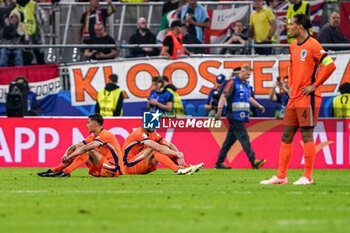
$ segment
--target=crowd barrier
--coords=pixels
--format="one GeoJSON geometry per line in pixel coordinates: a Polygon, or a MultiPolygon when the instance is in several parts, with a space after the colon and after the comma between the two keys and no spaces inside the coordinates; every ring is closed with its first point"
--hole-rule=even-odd
{"type": "MultiPolygon", "coordinates": [[[[87,118],[2,118],[0,120],[0,167],[51,167],[56,166],[67,148],[71,145],[79,142],[89,135],[86,125],[87,118]]],[[[206,168],[213,168],[215,164],[219,151],[227,133],[228,122],[224,120],[220,128],[185,129],[177,127],[176,129],[163,127],[158,131],[163,137],[177,146],[184,154],[187,162],[193,164],[204,162],[206,168]]],[[[315,162],[315,168],[330,169],[350,169],[350,119],[320,119],[315,129],[314,136],[317,152],[315,162]]],[[[251,143],[258,159],[264,158],[268,161],[264,167],[274,169],[278,167],[278,154],[283,126],[282,120],[270,119],[253,119],[247,125],[251,143]]],[[[116,137],[122,146],[126,137],[134,130],[142,125],[142,118],[105,118],[104,128],[110,130],[116,137]]],[[[239,142],[236,142],[228,153],[226,164],[234,168],[251,168],[248,160],[239,142]]],[[[294,140],[294,153],[289,168],[303,168],[303,145],[300,133],[297,133],[294,140]]]]}

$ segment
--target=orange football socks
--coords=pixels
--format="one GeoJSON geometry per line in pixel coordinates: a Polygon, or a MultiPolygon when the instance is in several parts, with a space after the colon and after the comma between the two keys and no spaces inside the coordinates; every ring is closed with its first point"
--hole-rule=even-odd
{"type": "Polygon", "coordinates": [[[179,169],[179,166],[174,163],[168,156],[157,151],[156,150],[153,154],[156,160],[167,167],[175,172],[179,169]]]}
{"type": "Polygon", "coordinates": [[[66,167],[61,163],[53,169],[52,168],[52,172],[54,172],[55,173],[60,171],[64,169],[66,167]]]}
{"type": "Polygon", "coordinates": [[[279,156],[279,166],[277,176],[278,178],[282,179],[286,178],[287,174],[288,167],[293,153],[294,143],[291,143],[287,144],[282,142],[280,147],[279,156]]]}
{"type": "Polygon", "coordinates": [[[82,165],[86,163],[89,158],[89,155],[85,153],[85,154],[80,155],[76,157],[73,161],[67,168],[63,169],[63,172],[67,174],[69,174],[73,171],[78,168],[82,165]]]}
{"type": "Polygon", "coordinates": [[[312,178],[312,173],[314,162],[315,157],[316,153],[316,147],[314,142],[309,142],[304,144],[304,169],[304,177],[308,178],[310,181],[312,178]]]}

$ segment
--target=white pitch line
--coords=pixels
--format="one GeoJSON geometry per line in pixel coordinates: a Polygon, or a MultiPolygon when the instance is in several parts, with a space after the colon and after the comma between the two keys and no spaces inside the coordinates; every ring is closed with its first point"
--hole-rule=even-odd
{"type": "MultiPolygon", "coordinates": [[[[67,191],[58,190],[57,193],[63,192],[64,193],[84,193],[113,193],[119,194],[128,193],[163,193],[163,190],[118,190],[110,191],[104,190],[106,191],[98,190],[65,190],[67,191]]],[[[50,190],[11,190],[10,193],[46,193],[51,192],[50,190]]]]}

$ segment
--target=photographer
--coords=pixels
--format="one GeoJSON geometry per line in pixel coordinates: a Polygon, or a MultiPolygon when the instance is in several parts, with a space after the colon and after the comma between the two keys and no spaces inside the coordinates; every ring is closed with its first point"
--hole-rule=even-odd
{"type": "Polygon", "coordinates": [[[279,104],[276,109],[275,113],[275,117],[278,118],[284,118],[284,114],[286,106],[287,106],[290,94],[290,89],[288,86],[288,76],[285,76],[281,82],[280,77],[277,77],[277,81],[276,81],[274,86],[271,90],[269,94],[269,99],[279,104]],[[278,94],[276,91],[277,86],[280,90],[280,91],[278,94]]]}
{"type": "Polygon", "coordinates": [[[208,111],[209,111],[208,116],[209,117],[214,117],[217,112],[217,108],[221,93],[224,88],[226,82],[226,78],[225,75],[221,74],[217,76],[216,79],[217,88],[212,89],[209,94],[208,97],[206,104],[204,106],[205,110],[208,111]]]}

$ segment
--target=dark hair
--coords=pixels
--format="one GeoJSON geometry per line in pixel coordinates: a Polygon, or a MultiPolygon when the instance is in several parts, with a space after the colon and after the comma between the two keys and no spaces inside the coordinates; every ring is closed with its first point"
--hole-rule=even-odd
{"type": "Polygon", "coordinates": [[[307,29],[312,28],[313,25],[312,24],[309,17],[308,16],[304,14],[299,13],[293,16],[296,20],[296,24],[301,25],[307,30],[307,29]]]}
{"type": "Polygon", "coordinates": [[[23,85],[27,92],[28,90],[29,92],[29,83],[26,77],[22,76],[19,76],[15,78],[14,81],[15,82],[19,82],[17,81],[22,80],[24,85],[23,85]]]}
{"type": "Polygon", "coordinates": [[[283,77],[283,80],[288,79],[289,79],[288,75],[287,75],[283,77]]]}
{"type": "Polygon", "coordinates": [[[339,88],[341,94],[349,94],[350,92],[350,83],[348,82],[346,82],[342,84],[339,88]]]}
{"type": "Polygon", "coordinates": [[[273,2],[273,0],[265,0],[267,6],[269,6],[269,3],[273,2]]]}
{"type": "Polygon", "coordinates": [[[152,78],[152,82],[154,82],[163,83],[164,85],[164,79],[160,76],[153,76],[152,78]]]}
{"type": "Polygon", "coordinates": [[[102,126],[104,121],[102,116],[98,113],[94,113],[96,114],[91,114],[87,117],[92,121],[96,121],[100,126],[102,126]]]}
{"type": "Polygon", "coordinates": [[[118,76],[116,74],[112,74],[109,76],[109,80],[114,83],[117,83],[118,81],[118,76]]]}
{"type": "Polygon", "coordinates": [[[169,78],[166,76],[162,76],[162,78],[165,82],[169,82],[169,78]]]}

